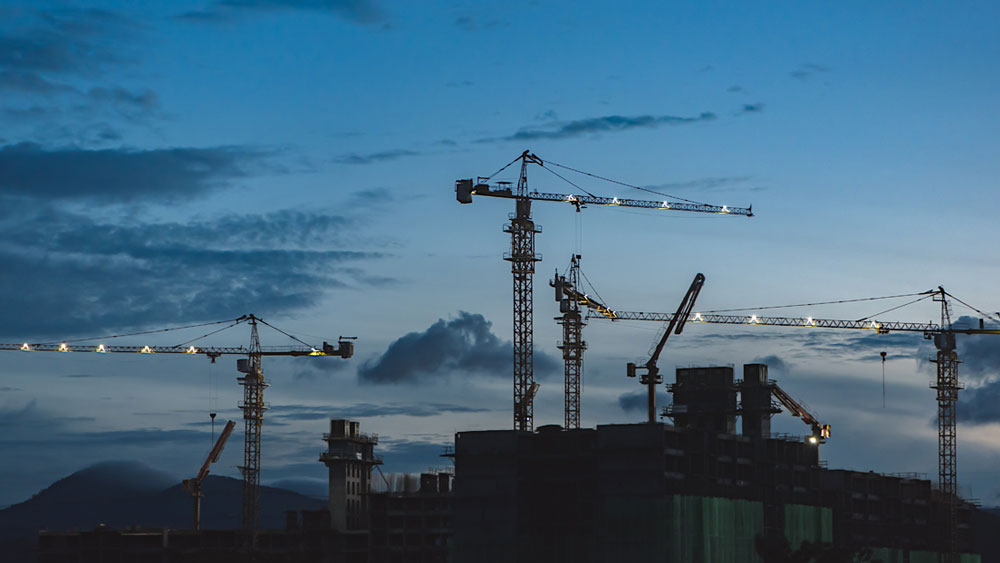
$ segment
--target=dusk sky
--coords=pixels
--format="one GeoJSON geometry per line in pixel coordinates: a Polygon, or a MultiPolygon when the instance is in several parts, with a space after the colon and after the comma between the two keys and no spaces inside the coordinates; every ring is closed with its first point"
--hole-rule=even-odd
{"type": "MultiPolygon", "coordinates": [[[[147,2],[0,2],[0,342],[42,342],[125,333],[256,315],[312,344],[356,335],[355,358],[264,359],[269,410],[263,430],[262,482],[325,487],[325,468],[317,460],[330,417],[352,418],[379,435],[387,473],[448,466],[439,455],[457,431],[511,428],[511,278],[505,225],[511,201],[478,197],[471,206],[455,202],[454,180],[489,175],[528,148],[543,159],[681,198],[754,209],[754,218],[655,211],[535,203],[540,261],[535,279],[536,425],[563,422],[558,310],[547,281],[579,252],[584,273],[608,305],[619,310],[674,311],[696,272],[707,276],[696,310],[793,304],[920,292],[940,286],[986,313],[997,312],[999,175],[1000,8],[993,2],[656,2],[615,5],[593,1],[397,2],[370,0],[243,0],[147,2]]],[[[209,411],[239,424],[214,473],[237,477],[243,438],[234,356],[212,364],[202,357],[0,352],[0,507],[25,500],[55,480],[102,460],[139,460],[181,478],[194,476],[211,446],[209,411]]],[[[821,455],[831,467],[938,475],[932,349],[919,335],[692,325],[668,343],[659,364],[669,383],[675,366],[769,363],[772,377],[834,430],[821,455]],[[884,408],[880,351],[888,352],[884,408]]],[[[960,337],[959,493],[1000,505],[1000,336],[960,337]]],[[[645,421],[639,382],[625,378],[625,363],[644,359],[659,326],[594,320],[587,325],[582,425],[645,421]]],[[[903,304],[907,299],[771,311],[775,315],[857,319],[903,304]]],[[[659,196],[557,170],[594,194],[645,199],[659,196]]],[[[929,300],[881,315],[881,320],[937,321],[940,309],[929,300]]],[[[543,192],[581,193],[537,165],[529,169],[529,187],[543,192]]],[[[174,345],[206,333],[204,328],[113,343],[174,345]]],[[[250,332],[242,325],[200,342],[208,345],[247,346],[250,332]]],[[[774,430],[803,435],[808,427],[786,413],[774,417],[774,430]]],[[[263,327],[263,345],[294,344],[288,337],[263,327]]],[[[979,314],[956,303],[954,318],[979,314]]],[[[497,180],[517,180],[514,166],[497,180]]]]}

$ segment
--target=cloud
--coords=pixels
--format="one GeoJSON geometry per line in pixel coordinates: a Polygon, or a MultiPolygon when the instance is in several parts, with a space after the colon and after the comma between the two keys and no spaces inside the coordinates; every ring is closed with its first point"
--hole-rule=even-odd
{"type": "MultiPolygon", "coordinates": [[[[618,403],[621,409],[626,412],[647,412],[648,408],[648,394],[646,390],[626,393],[619,396],[618,403]]],[[[657,409],[672,402],[672,397],[667,393],[657,392],[656,397],[657,405],[657,409]]]]}
{"type": "Polygon", "coordinates": [[[253,12],[308,11],[333,14],[358,24],[373,24],[382,22],[387,18],[376,0],[220,0],[210,9],[185,12],[177,16],[178,19],[196,22],[215,23],[231,21],[241,14],[253,12]]]}
{"type": "Polygon", "coordinates": [[[268,414],[269,419],[290,420],[296,421],[327,420],[331,418],[342,418],[353,419],[392,416],[399,416],[428,417],[454,413],[465,413],[488,412],[489,409],[444,403],[391,403],[383,404],[360,403],[351,405],[311,406],[303,405],[273,405],[268,414]]]}
{"type": "Polygon", "coordinates": [[[492,29],[508,25],[507,22],[499,19],[492,19],[481,22],[469,15],[462,15],[455,18],[454,25],[458,28],[467,32],[474,32],[486,29],[492,29]]]}
{"type": "Polygon", "coordinates": [[[761,101],[756,103],[748,104],[744,104],[741,108],[736,114],[737,116],[764,112],[764,105],[761,101]]]}
{"type": "Polygon", "coordinates": [[[831,69],[824,65],[812,63],[801,64],[796,70],[789,73],[790,76],[795,79],[805,81],[817,74],[828,73],[831,69]]]}
{"type": "Polygon", "coordinates": [[[727,87],[727,92],[734,93],[743,93],[747,91],[742,86],[738,85],[733,85],[728,88],[727,87]]]}
{"type": "Polygon", "coordinates": [[[60,9],[38,12],[23,12],[35,15],[30,24],[27,17],[19,20],[21,27],[0,37],[0,71],[20,73],[23,77],[36,73],[93,76],[98,75],[109,66],[129,62],[115,45],[116,41],[130,36],[138,26],[131,20],[113,12],[97,9],[60,9]]]}
{"type": "Polygon", "coordinates": [[[79,91],[75,88],[65,84],[56,83],[44,78],[35,72],[17,71],[8,71],[0,71],[0,90],[15,91],[31,94],[39,94],[44,95],[58,93],[74,93],[79,91]]]}
{"type": "Polygon", "coordinates": [[[785,374],[789,373],[789,366],[785,361],[776,355],[771,354],[763,357],[757,356],[751,363],[764,364],[768,365],[769,374],[773,372],[781,374],[785,374]]]}
{"type": "Polygon", "coordinates": [[[717,116],[711,112],[704,112],[696,116],[690,117],[682,117],[667,115],[655,116],[651,115],[629,116],[614,115],[570,121],[554,121],[536,128],[523,128],[515,133],[506,137],[481,139],[475,142],[484,143],[502,141],[521,141],[565,139],[591,134],[622,131],[632,129],[645,129],[654,128],[664,125],[682,125],[713,121],[717,116]]]}
{"type": "Polygon", "coordinates": [[[93,150],[73,147],[47,149],[37,144],[25,142],[0,147],[0,195],[15,195],[39,198],[89,199],[110,202],[128,202],[140,200],[173,201],[200,195],[227,185],[232,180],[248,175],[252,169],[262,167],[271,153],[262,149],[234,146],[199,148],[132,149],[124,148],[93,150]]]}
{"type": "Polygon", "coordinates": [[[349,219],[318,212],[280,211],[264,215],[226,215],[216,219],[189,222],[121,225],[104,223],[42,205],[13,207],[9,202],[2,208],[19,210],[0,214],[0,234],[7,244],[0,248],[0,305],[10,313],[12,321],[4,324],[0,333],[12,337],[90,335],[130,327],[176,324],[231,318],[252,311],[262,316],[292,311],[314,305],[332,288],[375,287],[385,282],[368,276],[357,264],[382,257],[382,253],[357,250],[326,250],[341,240],[341,232],[357,229],[349,219]]]}
{"type": "MultiPolygon", "coordinates": [[[[512,342],[502,340],[491,331],[492,324],[481,315],[461,311],[456,318],[449,320],[440,319],[423,332],[411,332],[392,342],[384,353],[376,359],[366,361],[357,371],[362,382],[377,384],[410,383],[445,377],[456,372],[502,376],[509,376],[512,362],[512,342]]],[[[556,372],[559,364],[556,360],[545,354],[536,350],[534,356],[535,374],[539,376],[556,372]]]]}
{"type": "Polygon", "coordinates": [[[956,407],[956,417],[958,421],[976,424],[982,424],[996,422],[1000,422],[1000,380],[995,380],[979,387],[969,388],[960,392],[960,398],[956,407]]]}
{"type": "Polygon", "coordinates": [[[366,154],[350,153],[335,158],[334,162],[342,164],[357,164],[355,165],[370,164],[391,161],[406,157],[417,156],[422,153],[403,149],[396,149],[366,154]]]}

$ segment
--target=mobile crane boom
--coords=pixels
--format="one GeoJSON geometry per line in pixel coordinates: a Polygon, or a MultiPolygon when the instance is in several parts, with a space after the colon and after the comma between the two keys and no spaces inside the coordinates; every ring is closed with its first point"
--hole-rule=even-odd
{"type": "Polygon", "coordinates": [[[203,481],[208,477],[210,465],[218,461],[226,442],[233,431],[235,427],[235,421],[229,420],[222,431],[219,437],[202,466],[198,474],[195,478],[182,481],[182,485],[185,489],[190,491],[194,499],[194,511],[193,530],[200,530],[202,487],[203,481]]]}

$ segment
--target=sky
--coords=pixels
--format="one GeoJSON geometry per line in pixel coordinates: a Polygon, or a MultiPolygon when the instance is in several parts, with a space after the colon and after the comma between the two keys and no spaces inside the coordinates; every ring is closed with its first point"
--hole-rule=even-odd
{"type": "MultiPolygon", "coordinates": [[[[547,281],[578,252],[586,277],[606,304],[618,310],[673,311],[696,272],[707,276],[697,310],[798,304],[913,293],[940,286],[985,313],[996,312],[998,173],[999,7],[990,2],[655,2],[609,9],[598,1],[390,2],[383,0],[212,0],[157,2],[0,2],[0,311],[0,342],[43,342],[106,336],[231,319],[250,313],[311,344],[357,336],[354,358],[268,358],[262,481],[323,488],[322,437],[331,416],[354,419],[379,436],[386,472],[413,472],[450,464],[439,455],[457,431],[511,428],[511,281],[504,224],[514,205],[504,199],[478,198],[469,206],[455,202],[455,180],[490,175],[528,149],[542,159],[679,198],[742,207],[753,205],[754,218],[657,211],[534,204],[539,261],[535,283],[536,425],[563,422],[559,313],[547,281]]],[[[0,356],[0,506],[21,502],[60,477],[100,461],[136,459],[184,479],[197,471],[212,444],[209,411],[240,422],[214,473],[237,477],[242,439],[234,358],[2,352],[0,356]]],[[[659,363],[669,383],[674,366],[769,363],[772,377],[834,430],[821,455],[833,467],[937,475],[933,348],[918,335],[694,325],[669,341],[659,363]],[[884,407],[881,351],[886,351],[884,407]]],[[[998,505],[1000,339],[960,336],[959,481],[961,494],[998,505]]],[[[594,320],[587,325],[582,425],[639,422],[645,419],[638,382],[625,378],[625,362],[645,359],[659,326],[594,320]]],[[[549,170],[600,196],[662,197],[547,166],[528,169],[529,190],[579,194],[549,170]]],[[[782,309],[770,313],[856,320],[904,304],[908,299],[782,309]]],[[[119,339],[107,343],[173,345],[205,335],[207,327],[119,339]]],[[[937,321],[941,310],[930,300],[879,315],[882,320],[937,321]]],[[[197,342],[231,347],[250,343],[243,324],[197,342]]],[[[802,436],[808,429],[786,413],[775,417],[774,430],[802,436]]],[[[262,327],[263,345],[294,345],[287,335],[262,327]]],[[[956,303],[954,318],[979,315],[956,303]]],[[[514,166],[493,179],[517,181],[514,166]]]]}

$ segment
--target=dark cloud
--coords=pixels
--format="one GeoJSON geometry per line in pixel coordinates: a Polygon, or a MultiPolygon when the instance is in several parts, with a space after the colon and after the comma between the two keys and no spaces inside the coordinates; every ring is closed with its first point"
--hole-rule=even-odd
{"type": "Polygon", "coordinates": [[[956,408],[956,416],[958,421],[976,424],[982,424],[1000,422],[1000,381],[995,380],[978,387],[970,388],[960,392],[959,399],[956,408]]]}
{"type": "Polygon", "coordinates": [[[760,113],[764,111],[764,105],[761,101],[756,103],[748,104],[744,104],[740,110],[738,111],[736,115],[743,115],[756,113],[760,113]]]}
{"type": "Polygon", "coordinates": [[[334,162],[344,164],[370,164],[391,161],[406,157],[416,156],[420,154],[414,151],[402,149],[397,149],[366,154],[351,153],[334,158],[334,162]]]}
{"type": "Polygon", "coordinates": [[[506,25],[505,21],[497,19],[491,19],[483,21],[468,15],[457,16],[454,22],[455,26],[463,31],[472,32],[488,29],[494,29],[506,25]]]}
{"type": "MultiPolygon", "coordinates": [[[[958,334],[956,338],[956,351],[962,363],[959,369],[962,379],[969,379],[977,381],[991,380],[1000,377],[1000,335],[966,335],[958,334]]],[[[954,328],[979,328],[979,318],[966,316],[962,316],[953,323],[954,328]]],[[[984,326],[988,329],[1000,329],[995,323],[991,322],[984,326]]]]}
{"type": "MultiPolygon", "coordinates": [[[[414,383],[429,379],[441,378],[459,372],[500,376],[510,376],[513,351],[511,341],[503,341],[491,331],[491,323],[481,315],[462,311],[456,318],[449,320],[440,319],[425,331],[406,334],[390,344],[385,353],[373,360],[366,361],[357,371],[362,382],[378,384],[397,383],[414,383]]],[[[534,356],[535,374],[539,376],[556,372],[559,364],[556,360],[545,354],[536,350],[534,356]]]]}
{"type": "Polygon", "coordinates": [[[480,139],[476,142],[552,140],[576,137],[591,134],[622,131],[631,129],[654,128],[664,125],[684,125],[712,121],[716,119],[716,114],[709,112],[704,112],[697,116],[691,117],[681,117],[668,115],[654,116],[650,115],[632,116],[622,116],[614,115],[570,121],[552,122],[537,128],[524,128],[513,134],[505,137],[480,139]]]}
{"type": "Polygon", "coordinates": [[[739,85],[733,85],[728,88],[727,87],[727,92],[734,93],[743,93],[747,91],[741,86],[739,85]]]}
{"type": "Polygon", "coordinates": [[[357,403],[359,404],[323,407],[300,405],[273,405],[268,414],[269,419],[290,420],[294,421],[327,420],[331,418],[344,418],[353,419],[400,415],[418,417],[427,417],[453,413],[464,413],[487,412],[489,409],[442,403],[408,403],[404,404],[392,403],[385,404],[357,403]]]}
{"type": "Polygon", "coordinates": [[[785,374],[789,373],[789,367],[787,363],[778,356],[773,354],[761,357],[759,356],[749,363],[767,364],[769,374],[774,373],[785,374]]]}
{"type": "Polygon", "coordinates": [[[807,80],[818,74],[827,73],[831,70],[828,66],[812,63],[801,64],[796,70],[789,73],[790,77],[800,80],[807,80]]]}
{"type": "MultiPolygon", "coordinates": [[[[648,408],[648,394],[646,390],[626,393],[619,396],[618,403],[621,409],[626,412],[647,412],[648,408]]],[[[658,410],[663,406],[671,403],[672,399],[669,393],[657,392],[656,400],[658,410]]]]}
{"type": "Polygon", "coordinates": [[[35,73],[92,76],[98,75],[109,66],[127,61],[114,43],[130,34],[138,26],[129,19],[112,12],[96,9],[75,10],[71,9],[50,10],[30,13],[35,17],[21,19],[19,28],[0,37],[0,71],[19,73],[23,76],[35,73]]]}
{"type": "Polygon", "coordinates": [[[155,92],[149,89],[133,91],[120,87],[94,87],[87,92],[87,97],[92,101],[102,105],[106,105],[122,115],[128,117],[135,117],[149,114],[158,108],[158,98],[155,92]]]}
{"type": "Polygon", "coordinates": [[[0,387],[0,392],[18,392],[23,390],[23,389],[15,387],[3,386],[5,387],[0,387]]]}
{"type": "Polygon", "coordinates": [[[0,306],[8,310],[12,320],[0,328],[0,333],[21,339],[37,336],[91,335],[128,327],[175,324],[231,318],[250,311],[263,315],[289,312],[316,304],[330,288],[371,287],[385,282],[370,277],[354,264],[381,257],[380,253],[355,250],[323,250],[338,242],[341,231],[353,223],[344,218],[316,212],[282,211],[264,215],[231,215],[212,220],[172,223],[116,225],[38,205],[7,215],[0,209],[0,234],[7,243],[0,250],[0,306]]]}
{"type": "Polygon", "coordinates": [[[91,150],[74,147],[48,149],[31,142],[0,147],[0,194],[45,198],[89,199],[117,202],[144,200],[170,201],[200,195],[228,184],[231,180],[245,176],[253,169],[261,167],[272,152],[244,147],[176,148],[143,150],[126,148],[91,150]]]}
{"type": "Polygon", "coordinates": [[[74,93],[79,91],[74,87],[64,84],[53,82],[34,72],[16,71],[2,71],[0,74],[0,90],[17,91],[30,94],[39,94],[44,95],[58,93],[74,93]]]}
{"type": "Polygon", "coordinates": [[[220,0],[210,9],[185,12],[177,16],[178,19],[196,22],[214,23],[230,21],[245,13],[254,12],[305,11],[330,13],[359,24],[373,24],[385,21],[386,17],[379,4],[374,0],[220,0]]]}

